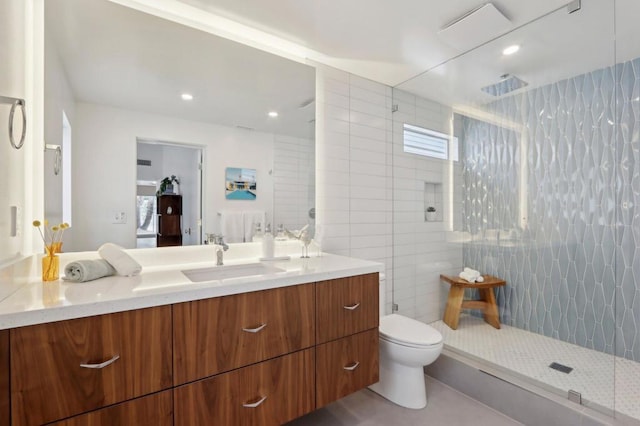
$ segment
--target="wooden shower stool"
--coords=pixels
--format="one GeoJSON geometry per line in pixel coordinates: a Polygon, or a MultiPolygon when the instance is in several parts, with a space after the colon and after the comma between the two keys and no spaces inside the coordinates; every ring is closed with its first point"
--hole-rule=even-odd
{"type": "Polygon", "coordinates": [[[471,283],[461,278],[449,276],[441,274],[439,278],[451,285],[443,320],[451,329],[457,329],[461,309],[475,309],[482,310],[484,319],[487,323],[500,330],[499,315],[493,288],[503,286],[507,283],[503,280],[489,275],[484,275],[484,282],[480,283],[471,283]],[[480,300],[464,300],[464,290],[468,288],[477,288],[480,293],[480,300]]]}

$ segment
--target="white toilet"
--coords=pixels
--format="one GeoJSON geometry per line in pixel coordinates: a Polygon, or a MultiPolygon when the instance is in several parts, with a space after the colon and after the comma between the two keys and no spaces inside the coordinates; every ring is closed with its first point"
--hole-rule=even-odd
{"type": "Polygon", "coordinates": [[[443,345],[443,337],[436,329],[424,323],[397,314],[385,315],[386,284],[384,275],[380,273],[380,316],[379,335],[380,365],[380,381],[369,388],[394,403],[407,408],[418,409],[424,408],[427,404],[426,392],[423,367],[435,361],[442,351],[443,345]]]}

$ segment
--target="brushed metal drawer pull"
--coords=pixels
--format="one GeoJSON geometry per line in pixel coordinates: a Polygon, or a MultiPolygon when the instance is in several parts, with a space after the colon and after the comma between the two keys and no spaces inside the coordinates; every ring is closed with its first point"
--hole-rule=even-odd
{"type": "Polygon", "coordinates": [[[255,328],[243,328],[242,330],[246,332],[252,333],[256,333],[260,331],[266,327],[267,325],[267,323],[265,323],[260,326],[255,328]]]}
{"type": "Polygon", "coordinates": [[[80,367],[84,368],[97,369],[101,369],[107,367],[107,366],[112,364],[119,359],[119,355],[115,355],[114,357],[108,360],[98,364],[80,364],[80,367]]]}
{"type": "Polygon", "coordinates": [[[243,407],[248,408],[255,408],[262,404],[267,398],[267,396],[264,396],[256,402],[252,403],[245,403],[244,402],[243,407]]]}
{"type": "Polygon", "coordinates": [[[353,371],[359,366],[359,362],[355,362],[353,365],[349,366],[342,367],[344,368],[342,369],[349,371],[353,371]]]}
{"type": "Polygon", "coordinates": [[[349,306],[343,306],[344,309],[352,311],[356,309],[360,306],[360,303],[356,303],[356,304],[349,306]]]}

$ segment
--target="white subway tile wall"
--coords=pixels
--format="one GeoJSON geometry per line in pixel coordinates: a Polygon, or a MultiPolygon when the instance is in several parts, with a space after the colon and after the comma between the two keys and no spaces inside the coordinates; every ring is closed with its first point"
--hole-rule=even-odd
{"type": "Polygon", "coordinates": [[[322,235],[322,249],[328,252],[377,261],[385,264],[387,283],[387,312],[391,311],[393,227],[392,177],[391,156],[392,151],[391,116],[391,102],[392,92],[390,87],[323,66],[317,66],[317,96],[316,135],[317,219],[318,227],[322,235]]]}
{"type": "Polygon", "coordinates": [[[462,166],[457,162],[429,158],[403,152],[403,127],[405,123],[419,126],[447,134],[452,132],[452,112],[450,108],[399,90],[394,90],[393,102],[398,108],[393,115],[392,173],[394,222],[393,229],[393,271],[395,290],[395,302],[399,307],[399,313],[429,323],[442,318],[449,286],[440,282],[439,274],[457,275],[463,269],[462,244],[456,237],[461,228],[462,218],[462,166]],[[427,183],[438,186],[439,190],[430,197],[439,196],[434,205],[440,209],[435,222],[425,222],[425,187],[427,183]]]}
{"type": "Polygon", "coordinates": [[[299,229],[308,224],[314,224],[314,220],[309,217],[309,211],[315,204],[315,144],[313,139],[299,138],[282,135],[275,135],[274,142],[274,167],[273,171],[274,193],[274,212],[273,225],[285,224],[288,229],[299,229]]]}

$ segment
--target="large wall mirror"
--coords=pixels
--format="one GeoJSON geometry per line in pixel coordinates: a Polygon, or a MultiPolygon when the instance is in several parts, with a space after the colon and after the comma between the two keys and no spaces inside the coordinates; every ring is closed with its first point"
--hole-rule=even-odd
{"type": "MultiPolygon", "coordinates": [[[[223,233],[224,218],[244,213],[264,215],[267,222],[294,230],[312,222],[315,199],[314,157],[315,68],[298,63],[104,0],[46,0],[45,9],[45,213],[50,223],[71,222],[72,228],[65,236],[64,251],[94,250],[107,241],[129,248],[140,246],[141,225],[148,235],[155,233],[144,210],[162,179],[175,174],[180,181],[179,192],[183,197],[182,237],[184,244],[201,244],[205,233],[223,233]],[[225,171],[228,167],[255,170],[255,200],[226,198],[225,171]]],[[[235,242],[248,239],[234,235],[235,242]]]]}

